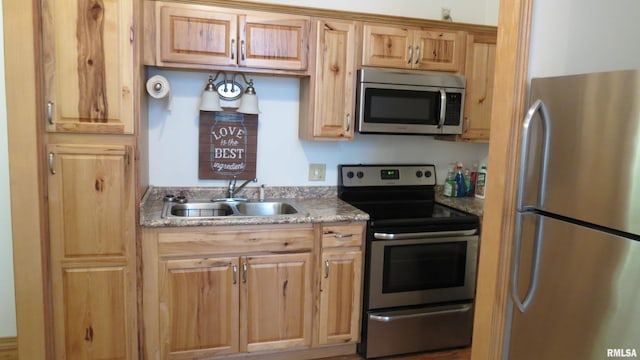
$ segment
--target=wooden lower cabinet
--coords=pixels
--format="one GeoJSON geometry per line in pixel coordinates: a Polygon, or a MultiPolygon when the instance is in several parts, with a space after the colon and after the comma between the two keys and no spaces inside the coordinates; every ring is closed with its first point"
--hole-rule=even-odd
{"type": "Polygon", "coordinates": [[[138,359],[137,342],[134,191],[133,180],[132,147],[127,145],[49,144],[47,148],[49,160],[48,189],[50,262],[51,270],[53,337],[56,359],[138,359]]]}
{"type": "Polygon", "coordinates": [[[199,359],[221,357],[236,354],[255,354],[296,349],[308,349],[312,344],[313,292],[313,227],[309,224],[304,226],[294,225],[221,226],[214,230],[210,226],[185,230],[180,228],[142,229],[143,255],[143,291],[145,359],[199,359]]]}
{"type": "Polygon", "coordinates": [[[357,222],[353,223],[322,224],[321,244],[320,293],[318,331],[318,341],[320,345],[359,342],[362,297],[363,253],[364,224],[357,222]]]}
{"type": "Polygon", "coordinates": [[[355,353],[355,346],[359,338],[360,324],[364,222],[325,224],[240,225],[184,228],[142,228],[144,359],[165,359],[256,358],[285,359],[321,358],[355,353]]]}
{"type": "Polygon", "coordinates": [[[305,347],[311,345],[311,253],[249,256],[242,258],[241,315],[241,350],[251,352],[301,347],[305,347]]]}
{"type": "Polygon", "coordinates": [[[159,322],[164,358],[190,358],[194,356],[209,356],[238,353],[239,349],[239,306],[238,257],[230,258],[198,258],[160,261],[159,265],[162,276],[160,286],[160,315],[159,322]]]}
{"type": "Polygon", "coordinates": [[[356,250],[335,250],[331,251],[323,251],[322,262],[324,269],[321,281],[321,287],[319,327],[319,344],[329,344],[353,342],[357,342],[359,338],[360,326],[361,299],[362,277],[362,251],[356,250]]]}

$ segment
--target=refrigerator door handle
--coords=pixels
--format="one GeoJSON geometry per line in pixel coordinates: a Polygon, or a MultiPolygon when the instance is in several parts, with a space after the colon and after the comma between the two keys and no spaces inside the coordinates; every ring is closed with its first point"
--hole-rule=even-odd
{"type": "Polygon", "coordinates": [[[548,112],[542,100],[537,99],[527,112],[523,122],[518,179],[518,189],[516,207],[518,211],[523,211],[525,206],[524,201],[525,185],[528,160],[529,155],[528,150],[530,139],[530,129],[536,113],[540,113],[540,118],[542,122],[543,139],[544,143],[542,165],[540,170],[541,176],[540,186],[538,192],[537,207],[542,207],[542,204],[546,190],[546,177],[548,161],[548,156],[550,144],[550,126],[548,112]]]}
{"type": "Polygon", "coordinates": [[[538,216],[536,220],[536,232],[533,247],[534,249],[529,287],[525,295],[524,300],[521,300],[518,291],[518,280],[520,260],[520,254],[523,230],[522,225],[524,214],[518,214],[515,226],[515,239],[514,243],[511,279],[511,296],[513,301],[521,313],[525,312],[531,303],[533,299],[538,286],[541,250],[542,250],[542,239],[543,225],[538,216]]]}

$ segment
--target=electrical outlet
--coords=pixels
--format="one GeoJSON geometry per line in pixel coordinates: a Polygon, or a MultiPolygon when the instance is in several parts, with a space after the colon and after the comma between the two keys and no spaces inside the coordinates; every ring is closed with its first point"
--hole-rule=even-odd
{"type": "Polygon", "coordinates": [[[441,20],[446,21],[453,21],[451,14],[451,10],[448,8],[441,8],[441,20]]]}
{"type": "Polygon", "coordinates": [[[308,179],[310,181],[323,181],[325,180],[326,170],[326,164],[309,164],[309,168],[308,179]]]}

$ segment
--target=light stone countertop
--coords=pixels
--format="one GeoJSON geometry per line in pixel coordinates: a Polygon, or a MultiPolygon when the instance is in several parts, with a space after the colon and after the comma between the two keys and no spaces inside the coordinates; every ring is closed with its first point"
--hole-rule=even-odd
{"type": "Polygon", "coordinates": [[[473,197],[463,197],[461,198],[447,197],[443,195],[443,186],[436,186],[435,193],[435,198],[436,202],[453,208],[462,211],[482,217],[483,216],[484,200],[485,199],[481,199],[473,197]]]}
{"type": "MultiPolygon", "coordinates": [[[[352,221],[367,221],[370,217],[364,212],[339,199],[338,200],[336,187],[265,187],[265,201],[274,201],[283,200],[290,202],[306,211],[306,214],[300,214],[269,216],[224,216],[205,219],[201,218],[162,218],[161,214],[164,204],[164,196],[170,194],[177,196],[181,195],[191,199],[212,199],[224,197],[226,188],[220,187],[181,187],[156,187],[150,186],[141,201],[140,212],[140,224],[144,227],[179,227],[202,226],[245,225],[305,223],[352,221]]],[[[247,187],[237,195],[253,201],[258,199],[259,187],[247,187]]]]}

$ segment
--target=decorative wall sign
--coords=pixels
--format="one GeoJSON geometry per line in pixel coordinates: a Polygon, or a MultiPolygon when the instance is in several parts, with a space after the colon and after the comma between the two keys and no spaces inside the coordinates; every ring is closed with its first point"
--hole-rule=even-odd
{"type": "Polygon", "coordinates": [[[239,179],[251,179],[256,177],[257,133],[258,115],[238,113],[233,111],[212,112],[208,111],[200,111],[199,142],[199,179],[231,179],[234,175],[239,179]]]}

